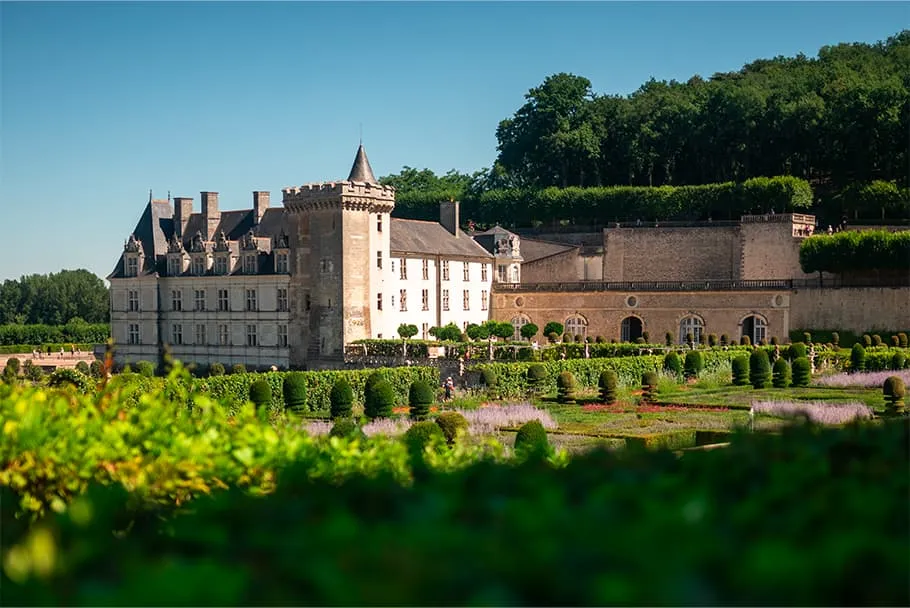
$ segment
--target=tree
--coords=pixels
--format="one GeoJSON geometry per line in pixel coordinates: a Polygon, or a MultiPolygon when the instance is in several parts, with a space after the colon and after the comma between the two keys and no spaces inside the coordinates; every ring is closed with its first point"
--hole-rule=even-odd
{"type": "Polygon", "coordinates": [[[416,325],[412,324],[400,324],[397,330],[398,335],[404,339],[408,339],[416,335],[419,331],[416,325]]]}
{"type": "Polygon", "coordinates": [[[520,335],[526,340],[530,340],[538,333],[539,329],[537,325],[532,323],[528,323],[521,326],[520,335]]]}
{"type": "Polygon", "coordinates": [[[544,328],[544,334],[548,336],[552,334],[562,335],[564,330],[563,324],[555,321],[547,322],[544,328]]]}
{"type": "Polygon", "coordinates": [[[87,323],[109,323],[109,292],[102,279],[85,269],[62,271],[45,275],[27,275],[17,280],[5,280],[0,287],[0,324],[19,323],[34,324],[63,325],[74,319],[80,319],[87,323]]]}

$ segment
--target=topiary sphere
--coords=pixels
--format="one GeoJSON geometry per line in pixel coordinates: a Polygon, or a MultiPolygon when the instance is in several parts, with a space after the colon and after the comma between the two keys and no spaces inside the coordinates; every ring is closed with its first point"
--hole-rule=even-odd
{"type": "Polygon", "coordinates": [[[218,362],[210,364],[209,371],[209,377],[217,376],[221,376],[225,374],[225,369],[224,365],[218,362]]]}
{"type": "Polygon", "coordinates": [[[430,407],[435,402],[435,393],[427,382],[419,380],[412,383],[409,388],[409,405],[411,418],[417,420],[423,420],[428,416],[430,407]]]}
{"type": "Polygon", "coordinates": [[[749,359],[747,355],[743,355],[733,359],[731,363],[732,367],[732,374],[733,384],[737,386],[744,386],[749,384],[749,359]]]}
{"type": "Polygon", "coordinates": [[[676,352],[672,351],[665,355],[663,363],[663,368],[668,371],[672,372],[677,375],[683,374],[683,365],[679,356],[676,352]]]}
{"type": "Polygon", "coordinates": [[[365,393],[373,386],[379,382],[385,379],[384,375],[378,371],[373,371],[367,379],[365,385],[365,393]]]}
{"type": "Polygon", "coordinates": [[[557,377],[557,401],[561,403],[567,403],[575,400],[575,396],[576,380],[573,374],[567,371],[562,371],[557,377]]]}
{"type": "Polygon", "coordinates": [[[353,396],[353,391],[350,385],[344,378],[337,380],[333,386],[330,393],[330,410],[332,418],[343,418],[352,416],[353,396]]]}
{"type": "Polygon", "coordinates": [[[467,434],[469,425],[467,419],[461,414],[457,412],[444,412],[437,417],[435,422],[441,429],[446,440],[449,445],[453,444],[459,432],[467,434]]]}
{"type": "Polygon", "coordinates": [[[788,350],[788,357],[791,361],[800,358],[807,356],[807,349],[805,344],[801,342],[798,342],[791,344],[788,350]]]}
{"type": "Polygon", "coordinates": [[[616,402],[616,391],[618,384],[618,378],[616,374],[613,370],[604,370],[600,375],[599,380],[599,384],[601,400],[608,405],[616,402]]]}
{"type": "Polygon", "coordinates": [[[307,392],[306,381],[306,376],[301,372],[289,372],[284,378],[282,390],[286,408],[295,412],[299,412],[306,409],[306,396],[307,392]]]}
{"type": "Polygon", "coordinates": [[[708,346],[713,347],[717,346],[718,342],[718,338],[716,334],[710,333],[712,334],[708,334],[708,346]]]}
{"type": "Polygon", "coordinates": [[[783,358],[779,358],[775,362],[772,369],[772,385],[776,388],[787,388],[791,383],[791,371],[789,363],[783,358]]]}
{"type": "Polygon", "coordinates": [[[539,386],[546,380],[547,374],[545,366],[541,364],[534,364],[528,367],[526,374],[529,383],[533,386],[539,386]]]}
{"type": "Polygon", "coordinates": [[[247,370],[245,365],[240,363],[239,363],[232,365],[231,372],[233,374],[239,374],[246,373],[247,370]]]}
{"type": "Polygon", "coordinates": [[[523,424],[519,429],[515,438],[514,448],[517,453],[525,455],[545,455],[549,448],[549,444],[546,431],[541,422],[535,419],[523,424]]]}
{"type": "Polygon", "coordinates": [[[811,365],[807,357],[801,357],[800,358],[794,359],[792,363],[792,385],[796,387],[807,387],[811,380],[811,365]]]}
{"type": "Polygon", "coordinates": [[[88,363],[85,361],[80,361],[76,363],[75,369],[81,373],[87,376],[91,373],[88,363]]]}
{"type": "Polygon", "coordinates": [[[272,397],[272,392],[269,383],[263,379],[259,379],[251,384],[249,388],[249,398],[257,407],[266,406],[270,404],[272,397]]]}
{"type": "Polygon", "coordinates": [[[866,348],[870,348],[872,345],[872,339],[870,335],[865,333],[862,337],[862,346],[866,348]]]}
{"type": "Polygon", "coordinates": [[[906,359],[905,355],[901,352],[896,352],[892,355],[891,362],[891,370],[899,370],[903,369],[906,363],[906,359]]]}
{"type": "Polygon", "coordinates": [[[700,372],[704,370],[704,361],[703,354],[698,351],[690,351],[686,353],[685,360],[684,369],[686,377],[697,377],[700,372]]]}
{"type": "Polygon", "coordinates": [[[441,442],[445,442],[445,436],[441,428],[435,423],[431,421],[423,421],[413,424],[403,436],[403,440],[412,458],[417,458],[421,459],[426,446],[435,438],[441,442]]]}
{"type": "Polygon", "coordinates": [[[149,361],[143,360],[139,360],[135,366],[136,372],[142,376],[146,377],[150,377],[154,376],[155,370],[154,364],[149,361]]]}
{"type": "Polygon", "coordinates": [[[890,376],[884,381],[883,388],[883,395],[888,403],[887,412],[890,415],[895,415],[903,413],[904,407],[903,401],[906,393],[904,382],[899,376],[890,376]]]}
{"type": "Polygon", "coordinates": [[[644,389],[657,387],[658,382],[659,378],[657,372],[652,371],[648,371],[643,373],[642,378],[642,386],[644,389]]]}
{"type": "Polygon", "coordinates": [[[365,415],[371,419],[391,417],[396,401],[396,395],[393,386],[386,380],[380,379],[366,388],[365,395],[365,415]]]}

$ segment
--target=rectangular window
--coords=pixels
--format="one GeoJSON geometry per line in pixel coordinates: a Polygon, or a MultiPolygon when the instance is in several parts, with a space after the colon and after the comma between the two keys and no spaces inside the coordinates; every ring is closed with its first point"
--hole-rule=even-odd
{"type": "Polygon", "coordinates": [[[442,292],[442,310],[447,311],[449,310],[449,290],[445,289],[442,292]]]}
{"type": "Polygon", "coordinates": [[[498,265],[498,281],[503,283],[507,282],[506,265],[498,265]]]}
{"type": "Polygon", "coordinates": [[[377,251],[376,256],[376,261],[377,269],[382,269],[383,265],[382,264],[383,260],[382,259],[382,251],[377,251]]]}
{"type": "Polygon", "coordinates": [[[278,325],[278,347],[288,347],[288,338],[287,325],[278,325]]]}
{"type": "Polygon", "coordinates": [[[258,311],[257,294],[256,289],[246,289],[246,311],[258,311]]]}
{"type": "Polygon", "coordinates": [[[276,273],[282,274],[286,274],[288,271],[288,254],[284,253],[277,253],[276,256],[276,273]]]}
{"type": "Polygon", "coordinates": [[[400,292],[400,311],[405,312],[407,311],[407,291],[403,289],[400,292]]]}
{"type": "Polygon", "coordinates": [[[383,306],[383,302],[382,293],[378,293],[377,296],[377,310],[381,311],[383,306]]]}
{"type": "Polygon", "coordinates": [[[466,282],[470,281],[470,274],[469,269],[470,267],[468,262],[464,262],[463,265],[463,281],[466,282]]]}
{"type": "Polygon", "coordinates": [[[429,303],[428,290],[423,288],[422,293],[422,310],[425,311],[429,310],[429,303]]]}
{"type": "Polygon", "coordinates": [[[223,312],[229,310],[229,293],[227,289],[218,289],[218,310],[223,312]]]}
{"type": "Polygon", "coordinates": [[[467,311],[468,310],[470,309],[470,294],[469,290],[463,290],[463,310],[467,311]]]}
{"type": "Polygon", "coordinates": [[[172,327],[172,344],[179,345],[183,345],[183,339],[182,324],[174,324],[172,327]]]}
{"type": "Polygon", "coordinates": [[[310,311],[311,309],[311,298],[309,293],[306,293],[304,298],[305,310],[306,311],[310,311]]]}
{"type": "Polygon", "coordinates": [[[219,341],[219,345],[226,346],[230,344],[228,325],[222,324],[218,326],[219,341]]]}
{"type": "Polygon", "coordinates": [[[429,278],[429,260],[423,258],[422,263],[422,279],[424,280],[428,280],[429,278]]]}
{"type": "Polygon", "coordinates": [[[182,311],[182,290],[172,290],[172,311],[182,311]]]}
{"type": "Polygon", "coordinates": [[[219,256],[215,258],[214,265],[214,273],[218,275],[224,275],[228,274],[228,260],[227,256],[219,256]]]}
{"type": "Polygon", "coordinates": [[[442,276],[442,280],[447,281],[449,280],[449,263],[446,259],[441,262],[442,276]]]}
{"type": "Polygon", "coordinates": [[[277,311],[288,311],[288,290],[285,288],[277,288],[277,311]]]}
{"type": "Polygon", "coordinates": [[[139,324],[129,324],[128,329],[128,343],[131,345],[136,345],[140,344],[139,324]]]}
{"type": "Polygon", "coordinates": [[[257,268],[257,255],[248,255],[244,256],[244,274],[256,274],[257,268]]]}
{"type": "Polygon", "coordinates": [[[383,230],[383,223],[382,216],[381,214],[377,214],[377,232],[381,233],[383,230]]]}
{"type": "Polygon", "coordinates": [[[327,258],[322,258],[320,262],[320,269],[323,274],[332,272],[332,265],[331,261],[327,258]]]}
{"type": "Polygon", "coordinates": [[[482,264],[481,267],[481,281],[485,283],[488,279],[488,275],[487,264],[482,264]]]}
{"type": "Polygon", "coordinates": [[[206,310],[206,297],[205,290],[194,290],[195,311],[202,311],[206,310]]]}
{"type": "Polygon", "coordinates": [[[390,297],[390,302],[392,310],[393,309],[395,308],[395,296],[393,293],[390,297]]]}
{"type": "Polygon", "coordinates": [[[195,345],[204,345],[207,343],[206,338],[206,326],[203,324],[197,324],[195,330],[195,345]]]}
{"type": "Polygon", "coordinates": [[[486,311],[488,308],[488,293],[485,289],[481,293],[481,310],[486,311]]]}
{"type": "Polygon", "coordinates": [[[138,290],[128,290],[128,311],[133,312],[139,312],[139,294],[138,290]]]}
{"type": "Polygon", "coordinates": [[[127,258],[127,263],[126,276],[132,277],[137,276],[138,272],[138,259],[131,256],[127,258]]]}
{"type": "Polygon", "coordinates": [[[422,322],[421,333],[422,339],[426,340],[429,336],[428,332],[429,324],[425,322],[423,324],[422,322]]]}
{"type": "Polygon", "coordinates": [[[173,256],[168,258],[168,276],[178,276],[182,271],[182,260],[178,257],[173,256]]]}
{"type": "Polygon", "coordinates": [[[246,325],[247,335],[247,346],[257,346],[258,342],[257,333],[257,325],[246,325]]]}
{"type": "Polygon", "coordinates": [[[400,268],[400,280],[407,280],[407,270],[406,261],[403,257],[399,260],[400,268]]]}
{"type": "Polygon", "coordinates": [[[197,276],[203,275],[206,269],[205,266],[205,258],[202,256],[193,256],[193,274],[197,276]]]}

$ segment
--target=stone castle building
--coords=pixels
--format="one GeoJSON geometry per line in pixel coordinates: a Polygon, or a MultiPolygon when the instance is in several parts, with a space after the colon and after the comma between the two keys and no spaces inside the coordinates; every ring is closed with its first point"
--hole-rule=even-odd
{"type": "Polygon", "coordinates": [[[119,362],[159,359],[166,346],[177,358],[189,362],[301,368],[337,364],[343,357],[345,345],[364,338],[394,338],[401,323],[415,324],[424,339],[431,327],[453,323],[462,328],[493,318],[520,326],[558,321],[573,335],[632,341],[646,333],[658,343],[668,331],[679,341],[709,333],[758,341],[775,336],[785,339],[791,329],[905,329],[910,327],[910,288],[906,284],[844,284],[831,277],[806,276],[798,265],[799,244],[814,228],[815,217],[796,214],[745,216],[740,222],[620,224],[595,232],[520,235],[497,226],[481,233],[463,232],[458,202],[441,202],[439,222],[391,218],[396,191],[377,182],[361,145],[347,180],[284,188],[281,207],[270,207],[270,192],[254,191],[252,208],[221,212],[217,192],[201,192],[201,210],[195,212],[192,199],[150,200],[127,241],[110,279],[112,330],[119,362]]]}

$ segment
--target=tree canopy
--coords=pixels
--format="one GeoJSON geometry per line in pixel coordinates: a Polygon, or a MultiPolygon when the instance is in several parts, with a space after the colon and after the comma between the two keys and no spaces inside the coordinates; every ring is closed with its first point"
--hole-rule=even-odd
{"type": "Polygon", "coordinates": [[[0,284],[0,324],[34,324],[63,325],[74,319],[80,319],[88,323],[109,323],[109,299],[108,290],[101,278],[86,270],[62,270],[61,272],[44,275],[28,275],[16,280],[7,280],[0,284]]]}

